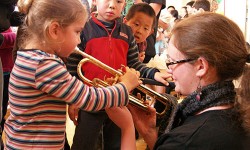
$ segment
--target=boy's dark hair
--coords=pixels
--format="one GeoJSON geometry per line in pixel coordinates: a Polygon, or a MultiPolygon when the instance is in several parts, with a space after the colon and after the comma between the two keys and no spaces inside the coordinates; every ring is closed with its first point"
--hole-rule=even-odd
{"type": "Polygon", "coordinates": [[[170,13],[175,19],[176,21],[179,17],[179,14],[177,10],[171,10],[170,13]]]}
{"type": "Polygon", "coordinates": [[[205,11],[208,11],[209,13],[210,9],[210,5],[211,6],[209,1],[207,0],[197,0],[193,5],[194,8],[198,10],[201,8],[205,11]]]}
{"type": "Polygon", "coordinates": [[[132,5],[129,10],[126,16],[125,15],[126,20],[131,20],[129,19],[133,18],[136,13],[141,12],[153,18],[153,23],[152,28],[154,28],[156,23],[156,18],[154,9],[148,4],[146,3],[139,3],[132,5]]]}
{"type": "Polygon", "coordinates": [[[192,7],[195,1],[191,1],[187,3],[186,2],[186,6],[191,6],[192,7]]]}
{"type": "Polygon", "coordinates": [[[172,8],[175,10],[175,7],[173,6],[168,6],[167,9],[172,8]]]}

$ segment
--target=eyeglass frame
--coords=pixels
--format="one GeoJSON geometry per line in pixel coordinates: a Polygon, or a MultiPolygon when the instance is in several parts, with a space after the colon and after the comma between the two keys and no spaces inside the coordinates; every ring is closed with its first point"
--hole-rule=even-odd
{"type": "Polygon", "coordinates": [[[170,69],[169,66],[172,65],[176,64],[190,62],[191,61],[198,60],[196,59],[189,58],[187,59],[179,60],[177,61],[167,62],[166,65],[168,69],[170,69]]]}

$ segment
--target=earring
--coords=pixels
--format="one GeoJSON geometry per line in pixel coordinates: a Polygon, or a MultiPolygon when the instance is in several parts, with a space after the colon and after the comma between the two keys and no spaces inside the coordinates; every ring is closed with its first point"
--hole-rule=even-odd
{"type": "Polygon", "coordinates": [[[202,94],[201,89],[202,91],[202,87],[200,81],[201,83],[201,76],[199,82],[196,92],[197,93],[196,97],[196,100],[200,101],[201,96],[202,94]]]}

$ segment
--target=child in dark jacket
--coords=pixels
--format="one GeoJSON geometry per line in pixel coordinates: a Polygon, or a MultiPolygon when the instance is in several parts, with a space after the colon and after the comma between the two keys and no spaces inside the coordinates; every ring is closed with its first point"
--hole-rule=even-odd
{"type": "Polygon", "coordinates": [[[145,51],[147,47],[147,43],[146,38],[154,32],[153,28],[155,24],[156,20],[155,13],[153,9],[149,4],[145,3],[139,3],[132,6],[131,6],[125,18],[124,19],[124,23],[131,27],[139,50],[139,59],[142,63],[145,57],[145,51]]]}
{"type": "MultiPolygon", "coordinates": [[[[153,79],[168,84],[164,79],[168,77],[168,75],[161,74],[156,68],[149,68],[138,59],[138,49],[137,44],[130,27],[121,22],[120,15],[125,5],[125,0],[119,1],[107,0],[97,1],[93,3],[97,8],[97,13],[93,13],[90,19],[86,24],[82,32],[81,39],[82,40],[79,48],[111,67],[115,69],[120,69],[121,65],[126,65],[140,71],[141,77],[153,79]]],[[[81,149],[90,150],[95,149],[96,144],[101,127],[103,126],[104,149],[120,149],[120,136],[121,138],[120,129],[111,121],[110,121],[105,111],[100,111],[95,113],[91,113],[83,111],[80,111],[77,121],[78,125],[76,126],[75,135],[73,141],[72,149],[81,149]]],[[[92,64],[85,64],[83,68],[85,77],[91,80],[94,78],[102,79],[112,77],[109,73],[92,64]]],[[[76,68],[79,62],[82,58],[82,56],[74,54],[69,57],[67,66],[72,75],[77,75],[76,68]]],[[[75,114],[70,114],[74,122],[76,123],[75,114]]],[[[75,109],[72,106],[68,109],[75,109]]]]}

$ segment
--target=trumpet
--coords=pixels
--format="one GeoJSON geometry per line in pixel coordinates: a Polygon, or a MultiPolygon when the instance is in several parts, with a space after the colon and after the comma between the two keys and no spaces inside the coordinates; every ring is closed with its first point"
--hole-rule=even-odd
{"type": "MultiPolygon", "coordinates": [[[[96,87],[106,87],[111,85],[100,79],[96,78],[92,80],[92,81],[86,78],[82,73],[82,65],[87,62],[92,63],[97,66],[112,74],[114,77],[115,81],[117,81],[119,77],[123,75],[123,72],[120,70],[116,70],[113,68],[103,63],[97,59],[90,55],[76,48],[74,52],[75,53],[82,55],[84,57],[79,63],[77,67],[77,71],[78,75],[84,82],[96,87]]],[[[157,116],[157,117],[161,117],[169,110],[172,105],[173,100],[172,100],[171,96],[163,96],[160,94],[142,84],[141,84],[136,88],[139,90],[152,98],[156,101],[158,101],[164,105],[165,105],[165,109],[164,110],[160,112],[156,112],[157,116]]],[[[145,104],[143,99],[139,99],[135,96],[131,94],[129,96],[129,103],[146,111],[148,106],[149,105],[145,104]]]]}

